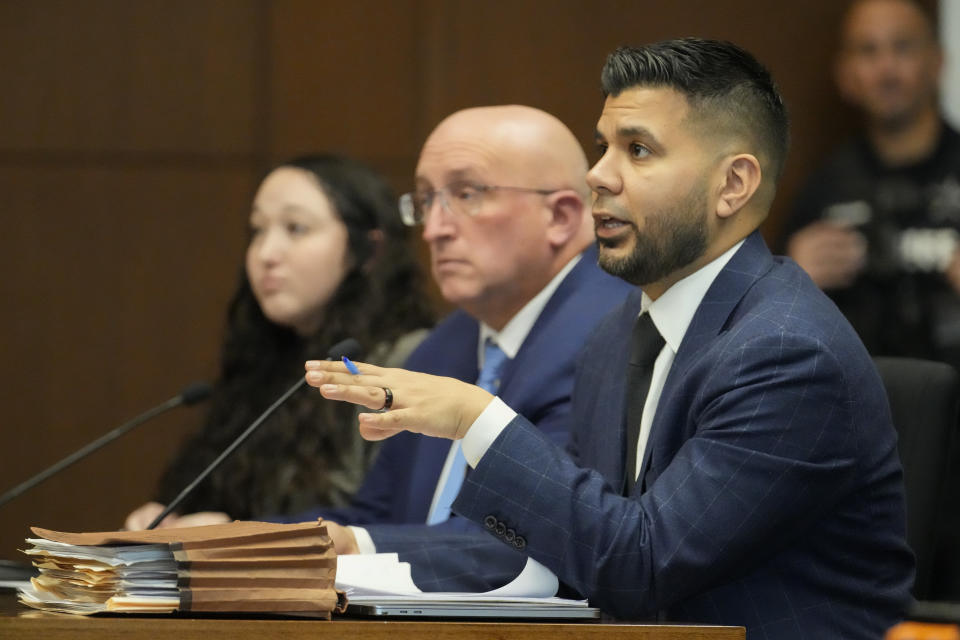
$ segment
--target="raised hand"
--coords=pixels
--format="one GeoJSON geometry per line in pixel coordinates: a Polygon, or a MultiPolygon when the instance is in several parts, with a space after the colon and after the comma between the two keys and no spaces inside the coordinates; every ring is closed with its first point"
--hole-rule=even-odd
{"type": "Polygon", "coordinates": [[[463,437],[472,424],[493,398],[491,394],[475,386],[450,378],[412,372],[401,369],[389,369],[363,363],[357,363],[360,374],[351,374],[341,361],[308,361],[305,366],[307,383],[318,388],[323,396],[329,399],[351,402],[375,411],[374,413],[361,413],[359,417],[360,434],[367,440],[381,440],[406,430],[431,436],[458,439],[463,437]]]}

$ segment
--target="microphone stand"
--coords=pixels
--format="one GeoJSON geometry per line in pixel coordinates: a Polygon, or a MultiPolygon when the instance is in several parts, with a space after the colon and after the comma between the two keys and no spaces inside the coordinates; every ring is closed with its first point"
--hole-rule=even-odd
{"type": "Polygon", "coordinates": [[[163,519],[168,515],[192,492],[194,488],[214,470],[231,454],[250,437],[253,433],[275,410],[306,383],[306,379],[302,377],[272,404],[235,440],[192,482],[180,492],[152,522],[146,529],[150,530],[156,528],[163,519]]]}
{"type": "Polygon", "coordinates": [[[0,506],[1,506],[80,460],[96,450],[118,438],[134,428],[155,417],[181,404],[184,400],[182,395],[178,395],[151,409],[91,442],[75,452],[69,455],[47,469],[13,488],[0,496],[0,506]]]}

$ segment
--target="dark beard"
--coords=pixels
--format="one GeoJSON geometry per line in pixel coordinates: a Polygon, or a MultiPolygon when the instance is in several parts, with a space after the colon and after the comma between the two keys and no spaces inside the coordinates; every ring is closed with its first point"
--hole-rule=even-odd
{"type": "Polygon", "coordinates": [[[620,241],[597,237],[599,266],[609,273],[636,286],[641,286],[660,281],[672,273],[692,263],[704,254],[707,246],[707,234],[705,222],[706,198],[701,195],[689,194],[687,198],[671,209],[648,218],[645,231],[641,234],[635,226],[631,226],[634,239],[634,247],[630,254],[622,258],[615,258],[603,251],[604,247],[615,248],[620,241]]]}

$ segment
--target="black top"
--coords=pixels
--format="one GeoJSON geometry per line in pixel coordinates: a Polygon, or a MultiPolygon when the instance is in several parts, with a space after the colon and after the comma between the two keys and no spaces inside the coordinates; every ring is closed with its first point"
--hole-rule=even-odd
{"type": "Polygon", "coordinates": [[[945,123],[934,153],[917,163],[896,167],[886,167],[865,138],[857,139],[841,147],[808,181],[797,198],[784,237],[821,218],[850,224],[863,233],[868,243],[868,263],[864,272],[850,288],[827,291],[855,327],[871,354],[922,357],[960,364],[960,298],[942,274],[960,238],[960,135],[945,123]]]}

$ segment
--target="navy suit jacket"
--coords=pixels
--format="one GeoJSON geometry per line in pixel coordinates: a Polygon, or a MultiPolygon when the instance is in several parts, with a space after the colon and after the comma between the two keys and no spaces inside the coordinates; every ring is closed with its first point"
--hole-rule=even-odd
{"type": "Polygon", "coordinates": [[[643,490],[626,499],[617,490],[623,484],[626,440],[624,395],[630,336],[642,300],[638,289],[604,321],[583,352],[574,395],[574,424],[569,456],[518,416],[497,439],[468,478],[453,508],[458,514],[525,539],[526,552],[607,613],[625,620],[658,616],[671,620],[746,626],[748,639],[878,638],[899,619],[908,602],[914,561],[905,541],[905,510],[896,439],[881,381],[865,349],[843,316],[793,261],[771,256],[758,233],[752,234],[722,270],[698,308],[674,360],[659,401],[640,474],[643,490]]]}
{"type": "MultiPolygon", "coordinates": [[[[484,572],[475,571],[475,563],[487,564],[482,551],[492,540],[472,523],[456,516],[444,523],[427,528],[425,524],[432,499],[451,441],[404,432],[386,440],[349,507],[323,509],[311,514],[344,524],[365,526],[380,552],[404,552],[412,542],[416,555],[401,558],[412,562],[414,581],[424,590],[483,590],[507,582],[523,566],[524,558],[518,554],[487,566],[484,572]],[[445,554],[443,561],[429,553],[430,545],[453,531],[478,534],[478,555],[470,560],[470,553],[445,554]]],[[[596,249],[591,247],[558,286],[529,332],[515,358],[504,366],[498,395],[557,444],[568,441],[571,422],[571,398],[577,355],[601,319],[624,300],[632,287],[598,268],[596,249]]],[[[477,356],[479,333],[478,321],[458,310],[441,322],[410,356],[404,367],[408,369],[475,382],[479,372],[477,356]]],[[[471,546],[474,542],[455,536],[458,547],[471,546]]]]}

